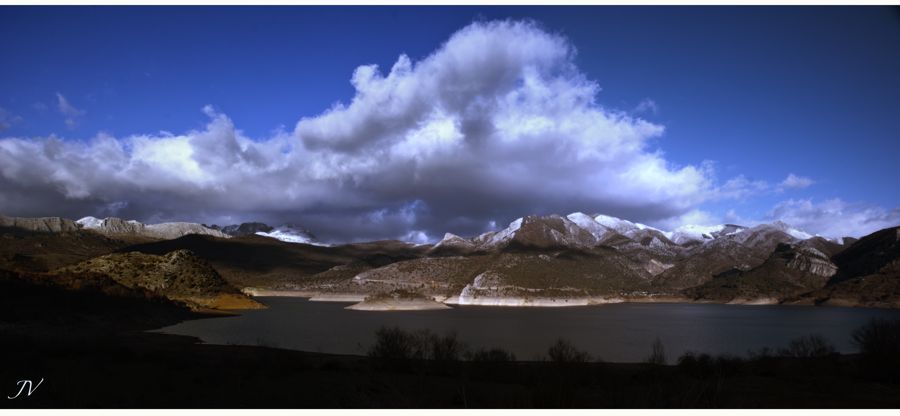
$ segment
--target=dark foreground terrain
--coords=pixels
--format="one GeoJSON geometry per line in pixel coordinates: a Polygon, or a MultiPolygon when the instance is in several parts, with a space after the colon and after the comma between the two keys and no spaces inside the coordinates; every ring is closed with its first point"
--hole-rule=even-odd
{"type": "MultiPolygon", "coordinates": [[[[501,350],[466,352],[452,337],[382,329],[369,357],[340,356],[258,347],[201,345],[193,338],[143,332],[184,319],[210,318],[175,303],[140,293],[119,293],[103,287],[68,289],[19,279],[14,275],[0,276],[0,340],[3,346],[0,380],[3,407],[106,408],[202,407],[206,408],[407,407],[739,407],[791,407],[814,408],[859,407],[900,407],[900,385],[896,377],[897,361],[890,348],[865,355],[841,356],[811,342],[790,346],[781,353],[760,352],[754,357],[745,359],[699,355],[684,356],[671,365],[661,365],[660,357],[650,357],[647,364],[592,363],[588,355],[563,341],[549,348],[546,362],[518,362],[501,350]],[[20,390],[19,380],[44,381],[27,397],[27,390],[11,400],[20,390]]],[[[869,336],[885,342],[872,345],[896,345],[896,334],[880,328],[869,336]]]]}

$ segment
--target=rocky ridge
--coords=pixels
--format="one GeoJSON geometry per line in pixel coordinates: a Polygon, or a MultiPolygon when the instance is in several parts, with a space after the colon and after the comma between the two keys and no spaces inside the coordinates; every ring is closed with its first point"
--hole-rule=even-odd
{"type": "Polygon", "coordinates": [[[94,217],[85,217],[78,220],[77,224],[82,228],[110,236],[126,235],[160,239],[174,239],[190,234],[208,235],[220,238],[229,238],[230,236],[220,231],[206,227],[200,224],[184,222],[172,222],[153,224],[145,224],[132,220],[127,221],[120,218],[110,217],[101,220],[94,217]]]}
{"type": "Polygon", "coordinates": [[[25,217],[9,217],[0,215],[0,227],[5,227],[16,228],[34,232],[51,233],[56,233],[71,232],[79,230],[80,226],[75,222],[71,220],[59,217],[23,218],[25,217]]]}

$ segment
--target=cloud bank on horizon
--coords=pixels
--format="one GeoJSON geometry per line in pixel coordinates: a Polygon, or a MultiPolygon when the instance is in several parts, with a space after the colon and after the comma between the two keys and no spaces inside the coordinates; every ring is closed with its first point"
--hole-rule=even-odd
{"type": "MultiPolygon", "coordinates": [[[[356,94],[348,104],[338,104],[318,116],[301,118],[292,132],[280,131],[263,140],[247,138],[226,115],[205,106],[209,122],[204,129],[177,135],[164,133],[116,138],[102,133],[83,142],[50,137],[0,139],[0,213],[27,215],[120,216],[148,221],[187,220],[224,223],[254,220],[300,222],[332,242],[395,237],[415,241],[437,240],[447,231],[471,236],[526,214],[598,212],[671,228],[686,223],[724,221],[703,210],[703,203],[746,199],[765,192],[784,192],[814,185],[814,180],[791,173],[775,186],[738,176],[720,182],[712,162],[676,166],[654,144],[666,128],[637,116],[658,109],[652,99],[631,113],[605,107],[596,101],[600,88],[575,66],[576,49],[567,39],[526,21],[476,22],[458,31],[429,56],[417,62],[402,54],[387,72],[374,65],[359,66],[350,78],[356,94]]],[[[836,201],[787,200],[777,205],[764,219],[781,219],[815,233],[830,236],[859,235],[900,223],[900,211],[836,201]]],[[[85,114],[57,93],[59,108],[69,126],[85,114]]]]}

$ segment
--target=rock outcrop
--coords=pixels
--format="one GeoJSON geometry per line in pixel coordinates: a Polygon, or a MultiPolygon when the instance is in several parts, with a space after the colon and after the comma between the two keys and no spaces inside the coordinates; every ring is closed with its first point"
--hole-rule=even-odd
{"type": "Polygon", "coordinates": [[[196,223],[180,222],[170,222],[168,223],[162,223],[145,225],[146,235],[150,237],[164,239],[173,239],[192,234],[197,235],[206,235],[221,238],[229,238],[230,236],[219,231],[213,230],[196,223]]]}
{"type": "Polygon", "coordinates": [[[144,235],[146,228],[144,224],[133,220],[129,221],[114,217],[109,217],[104,219],[100,219],[93,217],[85,217],[77,221],[84,229],[88,229],[106,235],[144,235]]]}
{"type": "Polygon", "coordinates": [[[71,232],[76,231],[80,228],[78,224],[71,220],[59,217],[42,217],[38,218],[10,217],[0,215],[0,227],[8,227],[21,229],[34,232],[51,233],[71,232]]]}
{"type": "Polygon", "coordinates": [[[173,222],[154,224],[145,224],[132,220],[127,221],[116,217],[109,217],[102,220],[94,217],[85,217],[76,222],[82,227],[109,236],[134,236],[158,239],[173,239],[191,234],[206,235],[222,238],[231,237],[221,231],[210,228],[200,224],[185,222],[173,222]]]}

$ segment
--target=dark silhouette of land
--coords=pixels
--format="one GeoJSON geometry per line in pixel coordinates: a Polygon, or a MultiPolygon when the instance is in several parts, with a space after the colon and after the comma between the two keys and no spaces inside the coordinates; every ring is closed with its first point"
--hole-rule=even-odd
{"type": "Polygon", "coordinates": [[[4,397],[16,395],[18,379],[45,380],[31,395],[3,401],[3,407],[105,408],[118,407],[160,408],[177,407],[195,408],[444,407],[494,408],[545,407],[639,408],[752,407],[782,408],[900,407],[900,386],[896,377],[898,324],[882,321],[856,333],[865,355],[837,355],[813,338],[802,339],[780,351],[761,351],[751,358],[715,357],[702,354],[686,355],[666,365],[662,345],[647,346],[648,363],[621,364],[592,362],[590,356],[564,340],[548,347],[546,362],[520,362],[501,349],[469,351],[450,334],[409,333],[387,327],[379,332],[368,356],[339,356],[262,347],[203,345],[195,338],[144,332],[185,319],[207,319],[218,316],[193,312],[181,305],[141,291],[123,291],[113,283],[74,290],[5,272],[0,278],[0,332],[3,345],[0,385],[4,397]]]}

